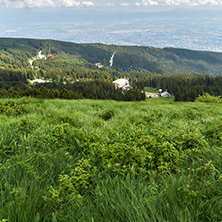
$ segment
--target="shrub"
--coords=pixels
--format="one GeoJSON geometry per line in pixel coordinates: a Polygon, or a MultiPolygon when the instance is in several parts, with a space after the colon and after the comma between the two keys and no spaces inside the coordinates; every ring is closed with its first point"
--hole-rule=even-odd
{"type": "Polygon", "coordinates": [[[51,186],[49,190],[50,195],[49,198],[51,199],[55,199],[58,203],[62,203],[71,204],[82,199],[86,190],[88,190],[91,185],[91,176],[90,171],[91,167],[88,160],[84,159],[81,159],[77,164],[75,168],[71,170],[69,174],[60,174],[58,177],[58,186],[54,188],[54,187],[51,186]]]}
{"type": "Polygon", "coordinates": [[[210,94],[206,93],[205,93],[201,96],[199,95],[196,99],[195,101],[197,102],[201,102],[216,103],[221,103],[222,101],[221,97],[219,96],[211,96],[210,94]]]}

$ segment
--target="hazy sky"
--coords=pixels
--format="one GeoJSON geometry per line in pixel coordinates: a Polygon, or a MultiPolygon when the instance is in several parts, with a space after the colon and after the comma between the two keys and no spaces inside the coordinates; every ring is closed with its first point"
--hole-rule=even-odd
{"type": "Polygon", "coordinates": [[[222,39],[222,0],[0,0],[0,37],[14,37],[48,39],[52,39],[82,43],[90,42],[98,42],[107,44],[130,45],[141,45],[159,47],[172,47],[216,51],[222,52],[221,37],[222,39]]]}
{"type": "Polygon", "coordinates": [[[148,7],[170,7],[174,6],[179,7],[199,7],[197,6],[205,7],[209,7],[213,6],[222,7],[222,0],[0,0],[0,8],[32,8],[55,7],[85,7],[100,8],[107,7],[124,8],[122,7],[129,8],[139,8],[137,9],[148,7]]]}

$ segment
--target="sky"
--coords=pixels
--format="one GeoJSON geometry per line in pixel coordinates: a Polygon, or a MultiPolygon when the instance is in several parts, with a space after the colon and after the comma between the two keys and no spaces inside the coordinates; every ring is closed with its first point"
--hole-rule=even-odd
{"type": "Polygon", "coordinates": [[[50,7],[54,8],[65,7],[89,7],[98,9],[106,7],[115,8],[128,8],[141,9],[153,7],[160,7],[158,8],[165,7],[222,7],[222,0],[0,0],[0,7],[3,8],[39,8],[50,7]]]}
{"type": "Polygon", "coordinates": [[[41,39],[50,39],[80,43],[98,43],[122,45],[135,45],[150,46],[160,48],[169,47],[184,48],[197,50],[214,51],[222,52],[222,46],[221,42],[222,34],[222,0],[0,0],[0,37],[26,38],[41,39]]]}

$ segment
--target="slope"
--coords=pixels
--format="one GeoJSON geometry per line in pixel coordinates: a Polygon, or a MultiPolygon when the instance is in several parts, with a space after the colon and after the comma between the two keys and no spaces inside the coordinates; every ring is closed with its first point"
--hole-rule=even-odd
{"type": "MultiPolygon", "coordinates": [[[[19,68],[31,69],[28,59],[36,55],[40,49],[45,54],[52,53],[61,57],[60,64],[64,58],[69,58],[69,65],[76,65],[76,58],[78,58],[82,67],[93,69],[97,69],[94,64],[99,63],[103,64],[108,69],[125,71],[140,70],[142,69],[152,73],[165,74],[192,73],[203,73],[216,76],[222,75],[222,53],[198,51],[195,51],[183,49],[167,48],[162,49],[150,47],[134,46],[121,46],[97,44],[79,44],[50,40],[21,39],[5,38],[0,38],[0,67],[19,68]],[[116,52],[112,68],[108,66],[110,59],[114,52],[116,52]]],[[[46,70],[47,64],[43,62],[41,69],[46,70]]]]}

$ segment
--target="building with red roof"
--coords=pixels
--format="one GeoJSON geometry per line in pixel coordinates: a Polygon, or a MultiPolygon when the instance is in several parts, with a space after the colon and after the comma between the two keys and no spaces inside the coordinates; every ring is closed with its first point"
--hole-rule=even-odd
{"type": "Polygon", "coordinates": [[[48,58],[52,58],[56,55],[52,54],[48,54],[47,56],[48,58]]]}

